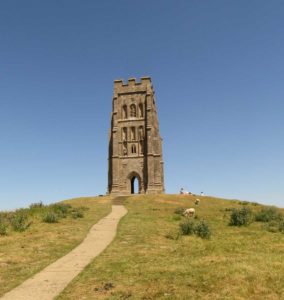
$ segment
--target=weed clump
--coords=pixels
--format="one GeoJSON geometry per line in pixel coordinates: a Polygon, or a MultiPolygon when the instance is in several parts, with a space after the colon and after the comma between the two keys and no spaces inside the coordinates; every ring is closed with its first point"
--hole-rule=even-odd
{"type": "Polygon", "coordinates": [[[7,235],[7,227],[9,227],[5,224],[1,222],[0,223],[0,236],[4,236],[7,235]]]}
{"type": "Polygon", "coordinates": [[[175,214],[179,215],[183,215],[185,209],[181,207],[179,207],[175,209],[175,214]]]}
{"type": "Polygon", "coordinates": [[[166,238],[169,239],[174,240],[178,240],[180,237],[180,232],[178,231],[171,231],[166,234],[165,235],[166,238]]]}
{"type": "Polygon", "coordinates": [[[192,221],[187,220],[179,224],[180,227],[180,230],[183,235],[191,235],[193,234],[195,229],[195,225],[193,221],[192,221]]]}
{"type": "Polygon", "coordinates": [[[202,220],[196,223],[197,222],[187,220],[181,223],[180,224],[180,231],[182,235],[192,235],[194,234],[203,239],[210,239],[211,235],[211,231],[209,226],[205,220],[202,220]]]}
{"type": "Polygon", "coordinates": [[[59,219],[58,215],[54,212],[52,211],[47,212],[42,218],[43,222],[48,223],[57,223],[59,219]]]}
{"type": "Polygon", "coordinates": [[[255,216],[255,220],[259,222],[269,222],[275,220],[281,221],[279,220],[283,219],[283,217],[281,213],[274,207],[263,207],[260,212],[258,212],[255,216]]]}
{"type": "Polygon", "coordinates": [[[264,226],[263,225],[264,229],[265,229],[270,232],[275,233],[279,231],[279,223],[277,221],[273,220],[269,222],[266,222],[264,226]]]}
{"type": "Polygon", "coordinates": [[[10,223],[14,231],[21,232],[25,231],[32,223],[33,222],[28,222],[28,217],[27,213],[23,210],[19,210],[12,214],[10,218],[10,223]]]}
{"type": "Polygon", "coordinates": [[[29,208],[32,209],[43,208],[44,206],[43,202],[41,201],[39,202],[30,204],[29,208]]]}
{"type": "Polygon", "coordinates": [[[229,225],[234,226],[246,226],[250,224],[253,220],[253,214],[250,208],[244,207],[240,209],[233,209],[230,216],[230,220],[229,225]]]}
{"type": "Polygon", "coordinates": [[[72,217],[75,219],[79,218],[83,218],[84,216],[84,212],[83,214],[82,210],[78,209],[73,209],[71,213],[72,217]]]}
{"type": "Polygon", "coordinates": [[[195,225],[194,230],[195,234],[200,237],[204,239],[210,239],[211,235],[211,231],[209,227],[209,226],[206,221],[202,220],[200,222],[195,225]]]}
{"type": "Polygon", "coordinates": [[[50,205],[50,209],[55,213],[59,216],[58,217],[62,218],[66,218],[67,216],[67,215],[72,207],[70,204],[58,203],[56,204],[54,204],[50,205]]]}
{"type": "Polygon", "coordinates": [[[278,227],[279,232],[283,233],[284,235],[284,219],[283,219],[279,222],[278,227]]]}
{"type": "Polygon", "coordinates": [[[173,221],[180,221],[182,218],[182,216],[180,215],[174,215],[172,218],[173,221]]]}

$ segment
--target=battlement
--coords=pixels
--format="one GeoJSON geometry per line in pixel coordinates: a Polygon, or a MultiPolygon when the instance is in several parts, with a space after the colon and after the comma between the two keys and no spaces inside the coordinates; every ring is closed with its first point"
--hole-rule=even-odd
{"type": "Polygon", "coordinates": [[[151,78],[149,76],[145,76],[140,78],[140,82],[136,81],[136,78],[129,78],[127,82],[128,83],[124,83],[123,79],[114,80],[114,86],[117,87],[125,87],[138,86],[142,84],[148,85],[146,84],[152,85],[151,82],[151,78]]]}

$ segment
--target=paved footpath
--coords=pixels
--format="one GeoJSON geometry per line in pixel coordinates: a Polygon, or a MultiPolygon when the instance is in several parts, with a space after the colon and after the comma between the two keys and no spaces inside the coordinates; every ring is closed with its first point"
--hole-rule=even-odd
{"type": "Polygon", "coordinates": [[[82,243],[65,256],[59,259],[23,283],[0,298],[2,300],[49,300],[53,299],[67,286],[69,282],[83,270],[91,261],[94,258],[102,252],[111,242],[114,239],[119,221],[127,212],[126,208],[122,205],[112,205],[112,212],[93,226],[82,243]]]}

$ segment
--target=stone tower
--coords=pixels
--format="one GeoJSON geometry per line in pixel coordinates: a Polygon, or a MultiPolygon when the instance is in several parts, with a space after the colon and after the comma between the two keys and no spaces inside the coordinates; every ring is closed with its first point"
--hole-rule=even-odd
{"type": "Polygon", "coordinates": [[[162,141],[159,131],[159,126],[155,101],[154,92],[150,77],[142,77],[140,82],[136,82],[135,78],[130,78],[125,85],[122,80],[115,80],[111,122],[111,128],[109,136],[109,160],[108,183],[108,194],[120,195],[129,194],[137,192],[143,194],[155,194],[164,192],[164,178],[162,148],[162,141]],[[136,179],[138,182],[138,191],[134,191],[136,179]]]}

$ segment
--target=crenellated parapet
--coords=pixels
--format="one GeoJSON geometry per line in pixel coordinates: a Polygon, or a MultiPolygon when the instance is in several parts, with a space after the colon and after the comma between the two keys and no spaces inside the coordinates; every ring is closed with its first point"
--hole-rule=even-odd
{"type": "Polygon", "coordinates": [[[122,79],[114,80],[114,97],[118,97],[118,94],[127,93],[131,94],[132,93],[140,93],[145,92],[148,94],[154,94],[154,91],[152,83],[150,77],[141,77],[140,81],[136,81],[136,78],[129,78],[127,82],[124,82],[122,79]]]}

